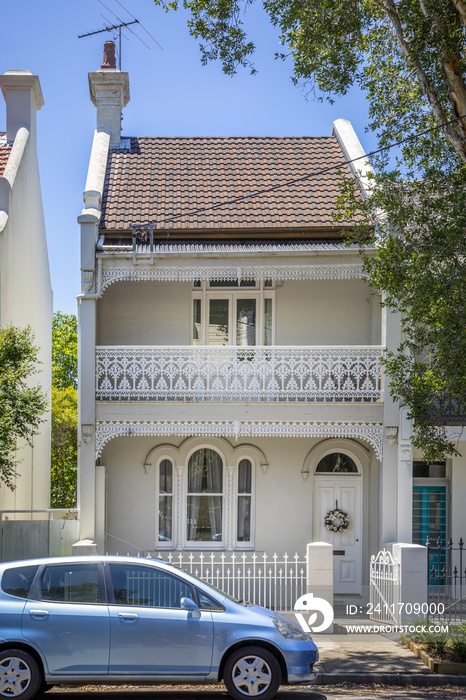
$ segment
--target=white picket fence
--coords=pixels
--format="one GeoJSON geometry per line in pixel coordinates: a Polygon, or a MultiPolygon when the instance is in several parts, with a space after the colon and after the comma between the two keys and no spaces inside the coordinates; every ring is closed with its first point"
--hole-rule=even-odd
{"type": "Polygon", "coordinates": [[[297,554],[291,555],[286,554],[282,555],[252,552],[234,553],[208,553],[186,552],[172,553],[156,554],[159,558],[192,574],[235,598],[283,612],[292,611],[295,603],[306,591],[306,560],[297,554]]]}

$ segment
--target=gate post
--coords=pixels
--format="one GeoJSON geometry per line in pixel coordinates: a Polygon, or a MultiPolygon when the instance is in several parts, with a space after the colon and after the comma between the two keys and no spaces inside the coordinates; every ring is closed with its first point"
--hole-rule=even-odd
{"type": "Polygon", "coordinates": [[[428,564],[427,547],[420,545],[401,543],[393,543],[391,547],[394,558],[400,562],[400,587],[398,600],[400,604],[399,622],[402,624],[421,617],[428,617],[422,611],[422,606],[428,610],[428,564]],[[414,612],[414,605],[417,612],[414,612]]]}
{"type": "MultiPolygon", "coordinates": [[[[307,592],[312,594],[317,598],[321,598],[327,601],[333,607],[333,545],[325,542],[312,542],[307,545],[307,570],[306,574],[307,580],[307,592]]],[[[333,624],[324,631],[328,634],[333,632],[333,624]]]]}

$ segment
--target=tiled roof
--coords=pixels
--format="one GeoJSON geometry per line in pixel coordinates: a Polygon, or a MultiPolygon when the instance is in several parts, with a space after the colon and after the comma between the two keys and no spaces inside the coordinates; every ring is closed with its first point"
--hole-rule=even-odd
{"type": "MultiPolygon", "coordinates": [[[[100,228],[109,231],[129,230],[131,224],[141,224],[157,220],[157,229],[193,233],[202,231],[220,234],[235,231],[253,234],[262,231],[319,231],[340,230],[331,217],[339,191],[339,176],[336,169],[325,173],[320,171],[344,163],[344,157],[335,137],[325,137],[154,137],[130,138],[130,149],[112,149],[108,160],[100,228]],[[307,175],[317,173],[310,179],[212,210],[188,216],[189,211],[212,206],[307,175]],[[182,213],[184,217],[171,221],[162,221],[182,213]]],[[[342,171],[349,174],[348,166],[343,166],[342,171]]]]}
{"type": "Polygon", "coordinates": [[[0,131],[0,176],[2,176],[10,154],[11,150],[11,145],[6,142],[6,133],[0,131]]]}

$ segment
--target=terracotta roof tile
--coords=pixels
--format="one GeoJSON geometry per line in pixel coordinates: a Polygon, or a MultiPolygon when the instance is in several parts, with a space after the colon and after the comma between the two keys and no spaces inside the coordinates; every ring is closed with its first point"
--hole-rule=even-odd
{"type": "Polygon", "coordinates": [[[6,132],[0,132],[0,176],[2,176],[8,160],[11,150],[12,146],[6,142],[6,132]]]}
{"type": "MultiPolygon", "coordinates": [[[[247,233],[259,230],[313,230],[336,228],[332,216],[339,191],[339,176],[336,170],[319,174],[321,170],[344,163],[344,157],[336,139],[331,137],[183,137],[178,138],[150,137],[132,138],[130,150],[112,149],[108,160],[100,228],[106,230],[128,230],[131,224],[141,224],[157,220],[157,229],[185,232],[216,231],[227,233],[233,229],[247,233]],[[309,174],[316,171],[316,177],[212,210],[187,216],[190,210],[213,206],[309,174]],[[184,217],[171,221],[162,220],[182,213],[184,217]]],[[[350,173],[346,165],[341,170],[350,173]]]]}

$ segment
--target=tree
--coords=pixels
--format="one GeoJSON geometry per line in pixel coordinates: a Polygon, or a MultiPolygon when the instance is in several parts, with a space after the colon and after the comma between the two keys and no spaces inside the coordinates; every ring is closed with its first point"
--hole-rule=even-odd
{"type": "Polygon", "coordinates": [[[51,506],[55,508],[65,508],[74,507],[76,503],[77,467],[77,320],[75,315],[63,313],[59,311],[54,314],[52,325],[52,435],[51,458],[51,506]]]}
{"type": "Polygon", "coordinates": [[[37,433],[47,407],[47,398],[40,388],[31,386],[31,379],[39,372],[37,359],[38,349],[33,342],[34,338],[31,328],[20,329],[11,325],[0,330],[0,481],[4,482],[9,489],[14,490],[17,467],[22,460],[16,451],[27,444],[33,446],[33,438],[37,433]]]}
{"type": "Polygon", "coordinates": [[[77,389],[77,317],[73,314],[66,314],[60,311],[54,312],[52,323],[52,382],[55,387],[66,388],[71,386],[77,389]]]}
{"type": "MultiPolygon", "coordinates": [[[[405,139],[393,157],[388,149],[372,161],[375,168],[370,197],[363,201],[351,182],[343,181],[339,218],[349,218],[358,210],[365,215],[365,223],[354,235],[363,245],[377,245],[377,255],[364,258],[371,285],[382,294],[385,305],[403,315],[403,340],[397,352],[388,355],[386,364],[393,396],[405,405],[414,421],[414,444],[422,449],[426,459],[440,459],[455,452],[455,446],[447,440],[442,424],[444,397],[453,396],[459,413],[466,408],[466,332],[464,327],[466,291],[466,201],[466,0],[264,0],[263,6],[279,32],[284,51],[276,57],[292,60],[294,82],[305,84],[318,100],[345,94],[352,85],[359,85],[369,101],[370,130],[377,134],[380,147],[405,139]]],[[[254,45],[247,37],[242,11],[252,0],[183,0],[191,15],[188,24],[190,33],[201,40],[202,62],[220,58],[226,74],[233,74],[240,65],[252,68],[254,45]]],[[[177,7],[177,2],[154,1],[168,9],[177,7]]]]}

